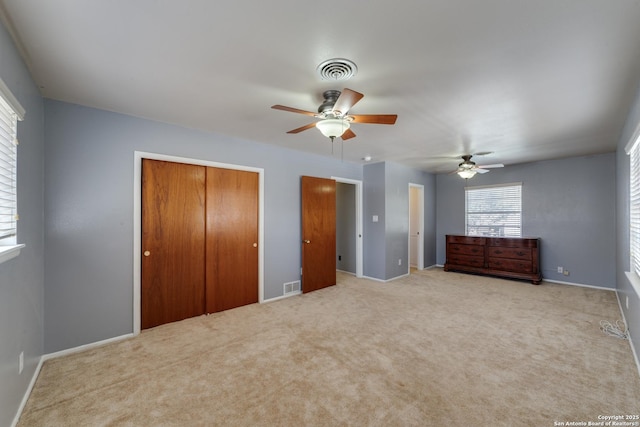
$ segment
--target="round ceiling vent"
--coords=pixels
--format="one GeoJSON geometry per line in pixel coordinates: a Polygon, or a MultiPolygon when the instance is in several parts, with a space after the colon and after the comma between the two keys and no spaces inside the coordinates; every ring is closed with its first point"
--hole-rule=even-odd
{"type": "Polygon", "coordinates": [[[357,73],[357,67],[355,63],[349,60],[340,58],[335,58],[323,62],[317,66],[317,71],[320,77],[324,80],[338,81],[343,80],[347,80],[356,75],[357,73]]]}

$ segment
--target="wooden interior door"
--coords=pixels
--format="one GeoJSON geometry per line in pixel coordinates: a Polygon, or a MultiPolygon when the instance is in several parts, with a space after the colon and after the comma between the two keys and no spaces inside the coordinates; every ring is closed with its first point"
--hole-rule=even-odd
{"type": "Polygon", "coordinates": [[[143,159],[142,170],[142,232],[141,325],[143,329],[204,314],[205,270],[205,167],[178,163],[143,159]]]}
{"type": "Polygon", "coordinates": [[[302,244],[302,289],[305,293],[331,286],[336,284],[336,181],[329,179],[303,176],[301,180],[302,244]]]}
{"type": "Polygon", "coordinates": [[[216,312],[258,302],[258,208],[259,178],[258,173],[246,171],[208,167],[206,175],[207,190],[206,219],[207,236],[206,243],[206,312],[216,312]]]}

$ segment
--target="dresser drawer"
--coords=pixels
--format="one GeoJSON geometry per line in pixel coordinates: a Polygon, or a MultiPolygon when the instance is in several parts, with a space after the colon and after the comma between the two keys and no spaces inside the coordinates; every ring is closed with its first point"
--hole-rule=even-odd
{"type": "Polygon", "coordinates": [[[447,235],[447,243],[455,243],[473,245],[486,245],[486,238],[482,237],[464,236],[451,235],[447,235]]]}
{"type": "Polygon", "coordinates": [[[523,261],[511,259],[501,258],[488,258],[488,268],[496,270],[517,272],[526,273],[533,273],[533,264],[529,261],[523,261]]]}
{"type": "Polygon", "coordinates": [[[458,244],[452,243],[448,247],[450,254],[459,254],[477,256],[484,256],[484,246],[473,245],[463,244],[458,244]]]}
{"type": "Polygon", "coordinates": [[[484,256],[476,256],[460,255],[456,254],[454,255],[450,255],[447,260],[447,264],[462,266],[477,267],[481,268],[484,267],[484,256]]]}
{"type": "Polygon", "coordinates": [[[486,246],[493,247],[503,247],[526,248],[531,248],[535,249],[538,248],[539,238],[487,238],[486,246]]]}
{"type": "Polygon", "coordinates": [[[512,259],[526,260],[530,261],[532,258],[532,250],[529,248],[502,247],[501,247],[488,247],[488,256],[491,257],[507,258],[512,259]]]}

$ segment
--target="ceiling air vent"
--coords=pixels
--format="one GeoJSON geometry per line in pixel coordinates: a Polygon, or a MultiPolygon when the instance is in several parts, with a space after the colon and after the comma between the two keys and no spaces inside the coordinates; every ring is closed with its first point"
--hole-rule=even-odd
{"type": "Polygon", "coordinates": [[[324,80],[337,81],[349,79],[357,74],[357,67],[355,63],[346,59],[336,58],[325,61],[318,65],[316,69],[320,77],[324,80]]]}

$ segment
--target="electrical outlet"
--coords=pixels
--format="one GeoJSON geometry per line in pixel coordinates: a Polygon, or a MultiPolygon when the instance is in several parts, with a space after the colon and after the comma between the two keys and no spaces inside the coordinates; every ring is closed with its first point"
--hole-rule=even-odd
{"type": "Polygon", "coordinates": [[[567,270],[564,270],[563,273],[564,276],[569,276],[570,274],[571,273],[567,270]]]}
{"type": "Polygon", "coordinates": [[[625,302],[626,308],[628,311],[629,307],[629,297],[627,296],[625,298],[625,302]]]}
{"type": "Polygon", "coordinates": [[[400,259],[398,259],[398,264],[399,266],[402,265],[402,260],[400,259]]]}
{"type": "Polygon", "coordinates": [[[23,371],[24,367],[24,352],[21,352],[19,355],[19,373],[20,375],[23,371]]]}
{"type": "Polygon", "coordinates": [[[562,274],[564,270],[562,266],[558,266],[557,269],[557,273],[558,273],[562,274]]]}

